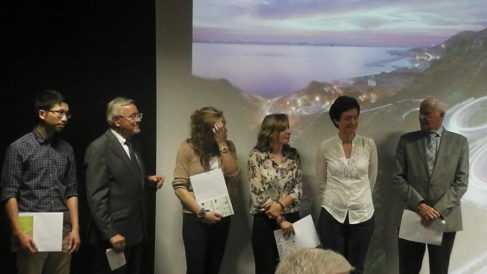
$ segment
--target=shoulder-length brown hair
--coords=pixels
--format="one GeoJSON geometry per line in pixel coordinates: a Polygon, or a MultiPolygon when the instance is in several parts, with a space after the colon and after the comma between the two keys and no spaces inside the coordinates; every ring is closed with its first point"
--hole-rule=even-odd
{"type": "Polygon", "coordinates": [[[190,137],[186,141],[192,145],[193,149],[200,158],[201,165],[205,168],[205,170],[209,169],[209,162],[211,158],[220,154],[218,146],[214,139],[213,127],[215,123],[218,119],[223,118],[223,112],[211,106],[208,106],[195,111],[191,116],[191,133],[190,137]]]}
{"type": "MultiPolygon", "coordinates": [[[[287,114],[279,113],[274,114],[269,114],[264,118],[259,131],[257,138],[257,143],[254,148],[262,152],[270,151],[271,150],[270,146],[272,141],[276,136],[276,134],[284,130],[289,124],[289,119],[287,114]]],[[[284,145],[284,149],[287,150],[289,147],[289,145],[284,145]]]]}

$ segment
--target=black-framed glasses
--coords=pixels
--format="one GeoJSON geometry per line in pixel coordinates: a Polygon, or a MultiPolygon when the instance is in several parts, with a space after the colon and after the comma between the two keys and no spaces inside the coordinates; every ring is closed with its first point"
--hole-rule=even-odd
{"type": "Polygon", "coordinates": [[[48,110],[46,111],[51,112],[55,114],[58,118],[63,118],[61,117],[66,116],[67,119],[70,119],[72,115],[71,114],[69,111],[61,110],[48,110]]]}
{"type": "Polygon", "coordinates": [[[140,120],[142,120],[143,117],[143,113],[135,113],[127,116],[121,115],[117,116],[120,117],[125,118],[129,120],[134,121],[137,119],[140,120]]]}

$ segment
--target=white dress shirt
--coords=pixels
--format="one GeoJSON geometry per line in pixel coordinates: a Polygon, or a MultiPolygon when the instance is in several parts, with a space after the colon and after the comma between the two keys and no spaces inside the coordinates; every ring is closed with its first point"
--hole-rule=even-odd
{"type": "Polygon", "coordinates": [[[338,135],[322,142],[317,152],[316,171],[316,176],[320,189],[322,197],[322,201],[321,205],[340,223],[344,223],[346,217],[348,212],[349,224],[356,224],[369,220],[373,216],[374,210],[372,195],[377,175],[377,150],[374,141],[370,138],[358,135],[355,136],[352,141],[352,149],[350,158],[346,158],[343,148],[341,140],[338,135]]]}
{"type": "Polygon", "coordinates": [[[120,134],[116,131],[112,129],[110,129],[110,130],[116,138],[119,141],[127,155],[130,160],[130,156],[129,147],[124,143],[126,142],[126,138],[125,138],[120,134]]]}

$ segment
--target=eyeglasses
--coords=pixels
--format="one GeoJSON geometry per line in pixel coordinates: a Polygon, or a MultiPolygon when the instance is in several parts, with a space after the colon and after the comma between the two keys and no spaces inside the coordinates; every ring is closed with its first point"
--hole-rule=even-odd
{"type": "Polygon", "coordinates": [[[66,116],[67,119],[70,119],[72,115],[71,114],[69,111],[59,110],[48,110],[46,111],[51,112],[55,114],[58,118],[63,118],[61,117],[66,116]]]}
{"type": "Polygon", "coordinates": [[[135,113],[133,114],[132,114],[128,116],[119,115],[118,117],[126,118],[127,119],[133,121],[137,120],[135,119],[142,120],[143,116],[143,113],[135,113]]]}

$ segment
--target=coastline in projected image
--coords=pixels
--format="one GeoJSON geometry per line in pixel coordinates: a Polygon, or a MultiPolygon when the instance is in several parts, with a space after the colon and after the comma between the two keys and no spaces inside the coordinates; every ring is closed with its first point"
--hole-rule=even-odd
{"type": "Polygon", "coordinates": [[[318,81],[322,82],[345,79],[388,72],[403,67],[412,67],[415,63],[408,48],[394,47],[374,47],[311,45],[263,44],[213,43],[201,43],[193,42],[193,75],[210,79],[226,79],[239,89],[266,99],[270,99],[288,94],[304,88],[312,81],[318,81]]]}

